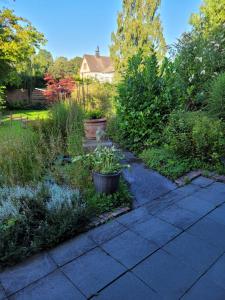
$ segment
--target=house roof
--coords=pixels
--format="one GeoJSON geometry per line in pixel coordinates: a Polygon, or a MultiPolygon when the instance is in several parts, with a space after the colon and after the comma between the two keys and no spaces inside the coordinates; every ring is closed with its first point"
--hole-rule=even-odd
{"type": "Polygon", "coordinates": [[[89,67],[91,73],[92,72],[109,73],[115,72],[114,71],[114,69],[111,58],[110,57],[102,56],[91,55],[85,54],[83,58],[87,60],[86,61],[89,67]]]}

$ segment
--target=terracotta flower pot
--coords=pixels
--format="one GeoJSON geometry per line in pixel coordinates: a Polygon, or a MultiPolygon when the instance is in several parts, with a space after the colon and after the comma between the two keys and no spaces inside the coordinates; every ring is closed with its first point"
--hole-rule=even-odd
{"type": "Polygon", "coordinates": [[[100,129],[104,131],[106,130],[106,118],[102,118],[100,119],[96,119],[84,120],[84,123],[85,135],[87,139],[96,139],[96,132],[99,128],[100,129]]]}
{"type": "Polygon", "coordinates": [[[93,172],[93,179],[96,192],[101,193],[108,194],[106,195],[112,194],[118,191],[121,172],[116,173],[112,174],[107,174],[107,175],[95,172],[93,172]]]}

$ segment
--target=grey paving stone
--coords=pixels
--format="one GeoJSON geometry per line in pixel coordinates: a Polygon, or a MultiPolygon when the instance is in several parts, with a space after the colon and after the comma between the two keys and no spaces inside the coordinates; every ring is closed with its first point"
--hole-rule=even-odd
{"type": "Polygon", "coordinates": [[[11,297],[10,296],[10,300],[64,300],[62,299],[71,300],[85,300],[86,298],[82,294],[66,277],[63,273],[57,270],[57,271],[47,276],[32,284],[28,287],[22,290],[11,297]]]}
{"type": "Polygon", "coordinates": [[[176,204],[189,195],[193,195],[194,194],[201,189],[200,188],[200,187],[193,185],[189,184],[189,185],[174,190],[170,192],[165,195],[158,198],[146,204],[146,208],[150,214],[156,215],[162,211],[166,208],[174,204],[176,204]]]}
{"type": "Polygon", "coordinates": [[[96,248],[78,258],[72,262],[62,267],[63,272],[67,275],[70,279],[82,292],[87,298],[95,294],[101,289],[103,288],[114,280],[124,272],[127,270],[124,267],[100,249],[100,248],[96,248]]]}
{"type": "Polygon", "coordinates": [[[132,163],[130,170],[124,170],[123,174],[125,179],[130,185],[130,189],[132,193],[140,206],[176,188],[176,185],[170,181],[166,178],[154,171],[147,169],[143,163],[132,163]]]}
{"type": "Polygon", "coordinates": [[[20,264],[6,270],[0,273],[0,280],[5,290],[7,295],[14,293],[51,272],[56,269],[56,265],[49,256],[45,253],[38,255],[33,257],[25,261],[20,264]]]}
{"type": "Polygon", "coordinates": [[[179,228],[184,229],[185,229],[190,226],[197,221],[202,217],[198,214],[185,209],[179,207],[175,205],[171,205],[173,206],[168,207],[158,214],[157,213],[157,217],[169,223],[174,225],[179,228]]]}
{"type": "Polygon", "coordinates": [[[139,279],[134,275],[132,273],[128,272],[114,282],[109,286],[107,287],[97,295],[94,299],[107,300],[125,300],[123,299],[132,300],[149,300],[160,299],[158,295],[151,289],[139,279]]]}
{"type": "Polygon", "coordinates": [[[225,202],[225,184],[217,182],[214,183],[208,187],[200,190],[196,195],[201,201],[201,199],[207,201],[215,206],[217,206],[225,202]]]}
{"type": "Polygon", "coordinates": [[[113,257],[124,265],[128,268],[130,268],[134,266],[146,257],[155,251],[159,247],[154,243],[149,241],[143,238],[129,230],[118,236],[112,240],[102,245],[102,248],[113,257]]]}
{"type": "Polygon", "coordinates": [[[0,300],[6,299],[6,295],[4,291],[2,286],[1,285],[0,283],[0,300]]]}
{"type": "Polygon", "coordinates": [[[90,238],[94,240],[97,244],[101,244],[111,239],[121,233],[128,229],[127,228],[121,224],[114,220],[107,223],[92,230],[87,233],[90,238]]]}
{"type": "Polygon", "coordinates": [[[165,200],[160,198],[158,198],[146,204],[145,205],[146,208],[149,214],[154,215],[156,215],[162,211],[166,208],[174,204],[174,203],[173,199],[169,199],[165,200]]]}
{"type": "Polygon", "coordinates": [[[125,226],[129,227],[136,223],[139,223],[149,219],[151,216],[148,212],[146,208],[146,207],[143,206],[138,208],[130,212],[123,215],[116,219],[116,221],[124,225],[125,226]]]}
{"type": "Polygon", "coordinates": [[[211,245],[205,241],[184,232],[173,240],[163,248],[165,250],[176,257],[182,260],[194,269],[202,274],[215,262],[222,253],[222,251],[216,247],[211,245]]]}
{"type": "Polygon", "coordinates": [[[210,219],[214,219],[213,220],[222,224],[225,225],[225,206],[223,203],[223,205],[217,208],[211,212],[208,216],[210,219]]]}
{"type": "Polygon", "coordinates": [[[206,177],[200,176],[199,177],[193,180],[192,183],[193,184],[197,185],[201,187],[205,187],[208,186],[214,182],[214,180],[206,177]]]}
{"type": "Polygon", "coordinates": [[[219,286],[224,289],[225,289],[225,254],[220,258],[218,260],[211,268],[206,274],[205,276],[207,279],[212,281],[219,286]]]}
{"type": "Polygon", "coordinates": [[[180,299],[187,300],[224,300],[225,298],[225,290],[214,283],[212,281],[208,280],[203,276],[187,293],[180,299]]]}
{"type": "Polygon", "coordinates": [[[159,250],[134,268],[133,272],[147,284],[163,297],[166,299],[179,299],[196,280],[198,277],[198,273],[189,266],[178,259],[162,250],[159,250]]]}
{"type": "Polygon", "coordinates": [[[195,224],[190,228],[187,231],[187,232],[196,236],[201,239],[203,239],[215,246],[224,251],[225,249],[225,226],[221,224],[214,221],[207,217],[204,217],[204,218],[195,224]]]}
{"type": "Polygon", "coordinates": [[[181,193],[182,197],[186,197],[191,195],[201,190],[202,189],[198,186],[193,184],[189,184],[187,185],[186,185],[177,189],[176,191],[180,193],[181,193]]]}
{"type": "Polygon", "coordinates": [[[97,245],[94,241],[89,238],[87,234],[83,234],[79,236],[68,241],[49,251],[49,254],[59,266],[61,266],[69,262],[78,257],[97,246],[97,245]]]}
{"type": "Polygon", "coordinates": [[[155,243],[160,246],[162,246],[168,242],[170,240],[179,234],[182,231],[177,228],[155,217],[149,217],[151,218],[147,221],[143,222],[144,223],[135,224],[130,229],[139,234],[143,237],[155,243]]]}
{"type": "Polygon", "coordinates": [[[199,214],[199,215],[203,216],[207,214],[215,208],[216,207],[212,204],[208,202],[203,200],[199,200],[195,193],[194,195],[189,196],[178,202],[177,205],[178,206],[185,209],[192,211],[199,214]]]}

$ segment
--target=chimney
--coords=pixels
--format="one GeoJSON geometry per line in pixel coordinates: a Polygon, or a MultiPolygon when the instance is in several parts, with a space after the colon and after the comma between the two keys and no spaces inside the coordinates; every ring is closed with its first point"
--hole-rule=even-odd
{"type": "Polygon", "coordinates": [[[100,53],[99,46],[97,46],[96,51],[96,57],[100,57],[100,53]]]}

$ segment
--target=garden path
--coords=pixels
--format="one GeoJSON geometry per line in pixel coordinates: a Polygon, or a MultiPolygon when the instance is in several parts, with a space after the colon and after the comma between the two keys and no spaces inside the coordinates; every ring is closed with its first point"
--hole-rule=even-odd
{"type": "Polygon", "coordinates": [[[125,153],[127,162],[131,163],[131,170],[123,173],[135,198],[134,205],[134,210],[88,232],[68,241],[49,251],[37,255],[14,267],[7,269],[0,274],[0,299],[47,300],[90,299],[120,300],[178,299],[225,299],[225,184],[200,176],[190,184],[177,189],[174,184],[159,174],[148,169],[130,153],[125,153]]]}

